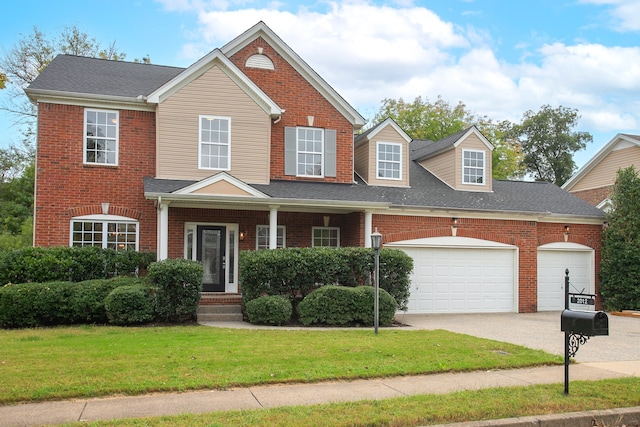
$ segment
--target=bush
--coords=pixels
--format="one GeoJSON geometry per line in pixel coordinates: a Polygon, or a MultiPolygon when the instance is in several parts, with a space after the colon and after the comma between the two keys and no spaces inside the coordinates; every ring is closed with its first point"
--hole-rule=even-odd
{"type": "Polygon", "coordinates": [[[155,292],[154,306],[158,320],[165,322],[172,322],[196,318],[196,312],[202,288],[203,269],[200,262],[182,259],[173,259],[154,263],[149,266],[147,277],[155,292]]]}
{"type": "MultiPolygon", "coordinates": [[[[346,325],[361,323],[365,325],[374,325],[374,310],[375,288],[369,286],[349,287],[328,285],[320,288],[308,295],[298,306],[299,320],[306,326],[313,324],[346,325]]],[[[379,325],[384,326],[391,324],[396,311],[396,302],[390,294],[383,289],[379,289],[379,325]]]]}
{"type": "Polygon", "coordinates": [[[292,305],[290,300],[283,296],[275,295],[277,296],[263,296],[249,301],[246,305],[246,312],[250,322],[271,325],[281,325],[291,320],[292,312],[292,305]]]}
{"type": "Polygon", "coordinates": [[[104,302],[106,313],[110,323],[124,326],[145,323],[152,321],[154,317],[154,312],[152,303],[149,294],[149,287],[138,284],[136,285],[122,286],[115,289],[109,293],[104,302]]]}
{"type": "Polygon", "coordinates": [[[140,269],[146,269],[150,263],[155,260],[155,254],[151,253],[131,251],[117,251],[88,246],[86,247],[31,247],[10,251],[0,252],[0,284],[33,282],[40,283],[55,281],[70,281],[77,282],[86,280],[107,278],[117,275],[136,275],[140,269]]]}
{"type": "MultiPolygon", "coordinates": [[[[283,295],[291,299],[294,303],[322,285],[335,284],[353,287],[371,283],[371,277],[374,266],[374,252],[371,248],[291,248],[275,250],[242,251],[239,262],[241,274],[242,294],[244,304],[263,295],[283,295]]],[[[380,254],[380,288],[390,293],[397,300],[399,310],[406,310],[409,296],[409,275],[413,268],[413,260],[402,251],[394,249],[381,249],[380,254]]]]}
{"type": "Polygon", "coordinates": [[[105,297],[114,289],[121,286],[138,283],[140,279],[126,278],[96,280],[76,283],[66,282],[28,283],[0,287],[0,328],[18,328],[81,323],[105,323],[107,319],[104,304],[105,297]]]}

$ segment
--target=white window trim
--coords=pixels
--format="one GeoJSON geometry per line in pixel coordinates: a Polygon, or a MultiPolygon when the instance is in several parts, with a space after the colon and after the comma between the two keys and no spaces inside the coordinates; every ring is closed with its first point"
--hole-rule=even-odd
{"type": "Polygon", "coordinates": [[[198,122],[198,169],[203,170],[220,170],[227,171],[231,170],[231,158],[232,136],[232,127],[231,117],[220,116],[206,115],[199,115],[198,122]],[[202,134],[202,119],[216,120],[226,120],[228,123],[228,141],[227,146],[228,150],[227,163],[227,168],[220,168],[206,167],[202,166],[202,150],[201,150],[203,142],[201,138],[202,134]]]}
{"type": "MultiPolygon", "coordinates": [[[[84,112],[83,139],[83,164],[92,165],[104,166],[111,167],[119,165],[119,130],[120,126],[119,111],[117,110],[113,110],[90,108],[85,108],[84,112]],[[114,163],[109,163],[91,162],[87,161],[87,139],[89,138],[87,135],[87,112],[94,112],[101,113],[99,112],[108,113],[115,113],[116,117],[115,154],[115,159],[114,163]]],[[[107,139],[105,138],[99,138],[94,136],[90,138],[99,139],[107,139]]]]}
{"type": "Polygon", "coordinates": [[[312,241],[312,247],[328,247],[332,248],[335,246],[315,246],[315,231],[318,230],[336,230],[337,232],[337,243],[336,248],[339,248],[341,243],[340,228],[338,227],[312,227],[312,237],[311,235],[312,241]]]}
{"type": "Polygon", "coordinates": [[[107,226],[108,223],[119,223],[136,224],[136,235],[135,250],[139,251],[139,241],[140,225],[138,220],[122,216],[114,215],[85,215],[71,218],[70,223],[69,246],[72,247],[74,242],[73,238],[74,228],[73,226],[75,222],[91,222],[95,223],[102,222],[103,224],[102,248],[107,248],[108,239],[107,226]]]}
{"type": "Polygon", "coordinates": [[[300,177],[315,178],[324,178],[325,174],[325,129],[321,128],[311,127],[304,127],[300,126],[296,128],[296,176],[300,177]],[[299,135],[298,130],[302,129],[321,130],[322,138],[321,144],[322,144],[321,152],[319,153],[303,151],[299,151],[299,135]],[[320,175],[316,175],[302,174],[299,173],[299,153],[320,154],[321,158],[321,170],[320,175]]]}
{"type": "MultiPolygon", "coordinates": [[[[282,225],[277,225],[277,230],[279,235],[281,230],[282,232],[282,248],[286,248],[286,226],[282,225]]],[[[258,243],[258,234],[260,229],[263,228],[269,230],[270,226],[268,224],[266,225],[262,225],[260,224],[256,226],[256,250],[261,249],[268,249],[268,245],[267,248],[259,248],[258,243]]]]}
{"type": "MultiPolygon", "coordinates": [[[[462,149],[462,158],[461,181],[463,185],[486,186],[487,155],[485,151],[481,150],[476,150],[462,149]],[[481,153],[483,156],[482,179],[483,183],[471,182],[465,182],[465,174],[464,172],[465,166],[464,162],[465,158],[465,153],[472,153],[470,152],[481,153]]],[[[467,166],[475,169],[479,169],[478,167],[472,166],[467,166]]]]}
{"type": "MultiPolygon", "coordinates": [[[[378,141],[376,147],[376,179],[383,180],[390,180],[401,181],[403,177],[403,170],[402,165],[403,161],[402,144],[398,143],[390,142],[378,141]],[[380,150],[380,145],[385,145],[398,146],[400,149],[400,158],[397,163],[399,164],[399,178],[389,177],[382,177],[379,175],[380,169],[380,160],[379,156],[380,150]]],[[[395,161],[389,161],[385,160],[385,162],[396,163],[395,161]]]]}

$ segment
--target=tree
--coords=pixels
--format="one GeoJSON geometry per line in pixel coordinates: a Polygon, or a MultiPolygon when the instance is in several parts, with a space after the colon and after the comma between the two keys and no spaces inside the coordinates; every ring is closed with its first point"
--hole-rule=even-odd
{"type": "Polygon", "coordinates": [[[612,209],[607,216],[608,227],[603,231],[600,291],[607,310],[640,309],[640,217],[637,213],[640,209],[640,180],[636,169],[632,166],[628,168],[619,170],[613,192],[611,196],[612,209]]]}
{"type": "Polygon", "coordinates": [[[533,175],[534,179],[538,181],[547,181],[560,186],[570,178],[576,169],[572,154],[586,147],[586,143],[592,141],[592,136],[586,132],[576,132],[571,130],[577,125],[579,117],[577,110],[561,106],[554,108],[548,105],[543,105],[537,113],[530,110],[524,113],[521,123],[513,126],[511,136],[521,144],[524,155],[524,164],[527,172],[533,175]]]}
{"type": "Polygon", "coordinates": [[[461,102],[453,106],[439,96],[433,104],[427,99],[419,96],[411,103],[406,102],[401,98],[397,100],[387,98],[382,101],[382,105],[371,122],[378,123],[388,118],[394,119],[403,130],[413,139],[417,139],[437,141],[459,132],[472,125],[476,125],[483,134],[493,144],[495,148],[492,154],[493,177],[500,179],[511,179],[523,177],[522,156],[520,146],[518,142],[508,137],[511,123],[506,121],[496,123],[485,117],[478,117],[467,110],[465,104],[461,102]]]}

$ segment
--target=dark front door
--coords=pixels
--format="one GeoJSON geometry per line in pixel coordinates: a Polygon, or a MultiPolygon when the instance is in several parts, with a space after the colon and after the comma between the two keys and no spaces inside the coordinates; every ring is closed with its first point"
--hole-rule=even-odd
{"type": "Polygon", "coordinates": [[[202,262],[204,271],[203,282],[203,292],[225,292],[225,279],[226,257],[225,255],[226,227],[220,226],[197,226],[197,259],[202,262]]]}

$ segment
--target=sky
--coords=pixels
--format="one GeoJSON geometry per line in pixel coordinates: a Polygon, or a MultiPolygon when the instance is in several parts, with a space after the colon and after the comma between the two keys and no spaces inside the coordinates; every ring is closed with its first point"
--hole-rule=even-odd
{"type": "MultiPolygon", "coordinates": [[[[5,4],[0,19],[0,53],[4,54],[35,27],[52,37],[61,33],[65,26],[77,26],[106,47],[112,43],[131,60],[148,56],[153,64],[187,67],[213,49],[221,47],[258,22],[263,21],[367,119],[373,118],[384,98],[412,100],[419,96],[432,102],[441,98],[453,105],[462,102],[471,113],[498,121],[507,120],[518,124],[527,110],[538,111],[544,105],[576,109],[581,117],[576,130],[589,132],[595,140],[573,158],[580,167],[618,133],[640,133],[640,0],[406,0],[384,1],[367,0],[337,1],[167,0],[58,0],[22,0],[5,4]]],[[[0,110],[0,146],[20,140],[12,118],[0,110]]],[[[0,103],[8,94],[4,89],[0,94],[0,103]]]]}

